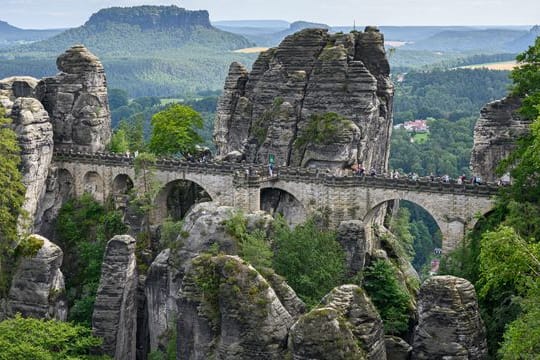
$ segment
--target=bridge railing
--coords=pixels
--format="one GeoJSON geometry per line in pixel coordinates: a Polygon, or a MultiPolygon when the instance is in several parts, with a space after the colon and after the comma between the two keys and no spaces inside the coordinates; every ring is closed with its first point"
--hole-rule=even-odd
{"type": "MultiPolygon", "coordinates": [[[[397,179],[386,176],[356,176],[346,172],[338,175],[327,169],[290,167],[279,167],[275,169],[272,177],[269,176],[268,168],[264,165],[224,162],[191,162],[184,160],[165,158],[159,158],[156,163],[156,168],[163,171],[185,171],[198,173],[235,176],[235,183],[244,183],[254,185],[267,182],[286,181],[320,184],[335,187],[352,187],[356,186],[385,188],[397,190],[412,190],[439,193],[463,193],[482,196],[488,196],[497,194],[499,187],[493,184],[476,184],[436,181],[431,181],[427,178],[421,178],[414,180],[405,177],[397,179]]],[[[135,157],[120,154],[106,153],[88,153],[69,151],[54,151],[54,161],[96,164],[106,166],[133,167],[135,157]]]]}

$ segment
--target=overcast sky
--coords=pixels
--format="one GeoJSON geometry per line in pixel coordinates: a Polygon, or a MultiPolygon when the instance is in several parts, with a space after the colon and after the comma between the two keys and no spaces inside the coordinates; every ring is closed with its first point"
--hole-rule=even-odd
{"type": "Polygon", "coordinates": [[[540,0],[509,1],[505,0],[186,0],[182,1],[130,0],[0,0],[0,19],[22,28],[54,28],[73,27],[81,25],[89,18],[91,14],[102,8],[114,6],[130,6],[147,4],[166,5],[174,4],[189,9],[205,9],[209,11],[212,20],[269,19],[281,19],[290,21],[303,20],[322,22],[331,25],[352,25],[353,21],[361,25],[528,25],[540,23],[540,0]]]}

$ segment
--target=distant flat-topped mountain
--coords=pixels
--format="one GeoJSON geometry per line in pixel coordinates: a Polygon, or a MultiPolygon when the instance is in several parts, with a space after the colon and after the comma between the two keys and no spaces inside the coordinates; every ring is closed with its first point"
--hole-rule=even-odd
{"type": "Polygon", "coordinates": [[[13,26],[6,22],[0,20],[0,48],[5,47],[11,46],[23,43],[33,42],[46,39],[51,37],[63,31],[64,30],[59,29],[43,30],[33,30],[21,29],[17,27],[13,26]]]}
{"type": "Polygon", "coordinates": [[[242,36],[217,29],[210,24],[208,12],[204,10],[192,11],[175,6],[139,6],[125,8],[115,7],[101,10],[91,16],[85,24],[77,28],[67,30],[49,39],[6,50],[0,52],[0,61],[4,64],[0,68],[0,78],[18,74],[22,74],[40,77],[56,73],[55,64],[56,56],[75,44],[82,44],[101,59],[105,67],[110,86],[128,90],[133,96],[156,95],[174,95],[205,90],[213,90],[221,88],[230,63],[235,60],[248,62],[255,56],[233,53],[232,50],[250,47],[254,44],[242,36]]]}
{"type": "Polygon", "coordinates": [[[208,12],[204,10],[192,11],[174,6],[141,6],[122,8],[118,7],[103,9],[94,14],[90,18],[83,26],[68,30],[50,39],[20,49],[24,51],[33,52],[51,52],[55,54],[64,50],[75,43],[81,43],[101,57],[108,55],[128,55],[143,54],[154,51],[161,51],[169,49],[176,49],[187,45],[209,47],[215,50],[231,50],[251,46],[250,42],[242,36],[226,32],[213,27],[210,23],[208,12]]]}

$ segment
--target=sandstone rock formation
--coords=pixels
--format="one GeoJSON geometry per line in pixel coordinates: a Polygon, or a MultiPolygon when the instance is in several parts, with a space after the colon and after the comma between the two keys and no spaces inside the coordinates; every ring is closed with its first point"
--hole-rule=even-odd
{"type": "Polygon", "coordinates": [[[412,359],[485,359],[487,355],[486,335],[484,325],[480,316],[476,295],[473,285],[467,280],[451,276],[435,276],[426,280],[421,286],[418,303],[418,324],[415,330],[413,348],[412,359]]]}
{"type": "Polygon", "coordinates": [[[517,139],[529,132],[530,121],[521,118],[517,111],[521,104],[520,99],[513,97],[508,97],[487,104],[481,111],[480,117],[475,125],[474,134],[474,144],[471,156],[471,166],[473,174],[479,176],[485,181],[497,181],[498,177],[495,173],[495,170],[501,160],[507,157],[512,151],[516,147],[517,139]]]}
{"type": "Polygon", "coordinates": [[[33,244],[40,242],[42,243],[41,247],[34,256],[28,257],[23,257],[17,267],[8,296],[7,307],[8,305],[8,313],[12,315],[19,313],[26,317],[30,317],[50,319],[56,319],[64,322],[67,318],[67,303],[65,296],[64,278],[60,268],[63,258],[63,253],[61,249],[47,239],[38,235],[31,235],[33,244]]]}
{"type": "Polygon", "coordinates": [[[138,281],[135,252],[136,242],[130,235],[114,236],[108,243],[104,257],[100,282],[95,301],[92,323],[94,335],[103,338],[102,352],[112,357],[116,360],[131,360],[135,359],[136,346],[137,312],[136,296],[138,281]]]}
{"type": "Polygon", "coordinates": [[[215,124],[214,138],[220,157],[239,150],[249,162],[267,163],[269,154],[274,154],[278,165],[334,167],[344,167],[358,161],[368,168],[374,167],[379,171],[386,170],[392,118],[391,114],[393,93],[393,86],[389,78],[389,66],[385,54],[382,35],[377,28],[369,27],[364,31],[347,34],[330,34],[325,29],[308,29],[289,36],[277,47],[262,53],[254,64],[250,73],[241,65],[235,62],[231,65],[222,96],[219,101],[215,124]],[[342,117],[333,117],[328,113],[337,113],[342,117]]]}
{"type": "Polygon", "coordinates": [[[0,80],[0,97],[3,96],[7,97],[11,101],[15,101],[16,98],[23,97],[35,97],[35,89],[37,85],[39,80],[32,77],[26,76],[15,76],[0,80]]]}
{"type": "Polygon", "coordinates": [[[193,265],[184,278],[178,301],[178,357],[184,359],[206,359],[210,358],[223,359],[283,359],[286,351],[287,332],[293,320],[268,283],[254,268],[237,257],[226,255],[214,256],[202,255],[193,260],[193,265]]]}
{"type": "Polygon", "coordinates": [[[385,341],[382,321],[374,306],[363,290],[355,285],[342,285],[334,289],[323,298],[321,306],[302,316],[293,326],[290,331],[289,342],[289,348],[294,359],[359,359],[382,360],[386,359],[385,341]]]}
{"type": "Polygon", "coordinates": [[[39,101],[32,98],[17,98],[12,107],[10,116],[13,120],[14,129],[18,136],[19,144],[21,148],[21,172],[23,176],[22,181],[26,188],[25,200],[23,206],[27,214],[25,229],[33,233],[33,224],[38,210],[39,204],[44,198],[46,189],[46,182],[53,155],[53,130],[47,113],[39,101]]]}
{"type": "Polygon", "coordinates": [[[111,121],[107,93],[106,81],[103,67],[98,58],[81,45],[75,45],[57,58],[57,65],[60,73],[54,77],[45,78],[40,81],[36,89],[36,97],[42,102],[50,117],[53,125],[55,145],[57,149],[69,149],[94,152],[103,150],[110,139],[111,133],[111,121]]]}
{"type": "MultiPolygon", "coordinates": [[[[175,244],[175,249],[164,250],[156,257],[149,270],[145,291],[148,303],[148,324],[150,336],[150,349],[153,351],[164,347],[166,340],[163,335],[169,331],[177,316],[177,306],[178,292],[181,288],[184,276],[190,267],[192,259],[214,247],[223,253],[233,255],[238,254],[237,241],[227,230],[225,222],[237,212],[233,207],[221,206],[212,202],[204,202],[194,205],[184,219],[184,224],[175,244]]],[[[262,212],[257,212],[253,214],[246,214],[247,228],[251,230],[258,228],[267,229],[273,218],[262,212]]],[[[286,299],[286,303],[295,311],[300,311],[301,306],[296,301],[285,289],[281,283],[280,291],[286,299]]]]}
{"type": "Polygon", "coordinates": [[[361,220],[352,220],[348,221],[340,222],[337,232],[337,236],[336,240],[340,243],[344,251],[347,267],[348,274],[352,276],[360,271],[362,271],[366,262],[366,255],[372,252],[371,245],[370,247],[365,235],[365,227],[361,220]]]}
{"type": "Polygon", "coordinates": [[[385,345],[387,357],[387,360],[408,360],[412,351],[412,346],[411,346],[401,338],[394,336],[385,336],[385,345]]]}

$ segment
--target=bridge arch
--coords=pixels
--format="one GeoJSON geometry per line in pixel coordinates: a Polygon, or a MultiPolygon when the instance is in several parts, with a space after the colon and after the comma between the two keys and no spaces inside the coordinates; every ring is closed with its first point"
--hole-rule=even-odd
{"type": "Polygon", "coordinates": [[[131,190],[133,189],[134,185],[134,183],[130,176],[124,173],[116,175],[116,176],[113,181],[112,186],[112,191],[113,195],[122,195],[126,194],[131,190]]]}
{"type": "Polygon", "coordinates": [[[104,182],[102,176],[95,171],[87,171],[83,178],[83,185],[82,183],[83,192],[91,194],[94,199],[102,203],[103,203],[105,199],[105,195],[104,190],[105,189],[104,182]]]}
{"type": "Polygon", "coordinates": [[[167,182],[158,192],[154,200],[154,208],[151,221],[154,225],[162,222],[166,217],[171,217],[175,220],[179,220],[184,218],[186,214],[193,205],[200,202],[212,201],[213,199],[206,189],[197,182],[185,179],[178,179],[167,182]]]}
{"type": "Polygon", "coordinates": [[[421,193],[413,191],[381,191],[379,196],[374,196],[374,201],[364,218],[365,224],[369,223],[371,219],[383,205],[396,200],[403,200],[408,201],[423,208],[436,222],[442,234],[442,250],[446,253],[452,250],[463,240],[466,230],[471,227],[471,222],[474,221],[473,214],[468,213],[470,209],[457,209],[459,201],[455,201],[455,199],[446,199],[436,197],[429,193],[421,193]]]}
{"type": "Polygon", "coordinates": [[[292,193],[283,187],[284,186],[272,186],[262,187],[260,190],[260,209],[266,211],[272,215],[281,214],[290,226],[295,226],[305,221],[308,214],[306,209],[302,202],[292,193]]]}

